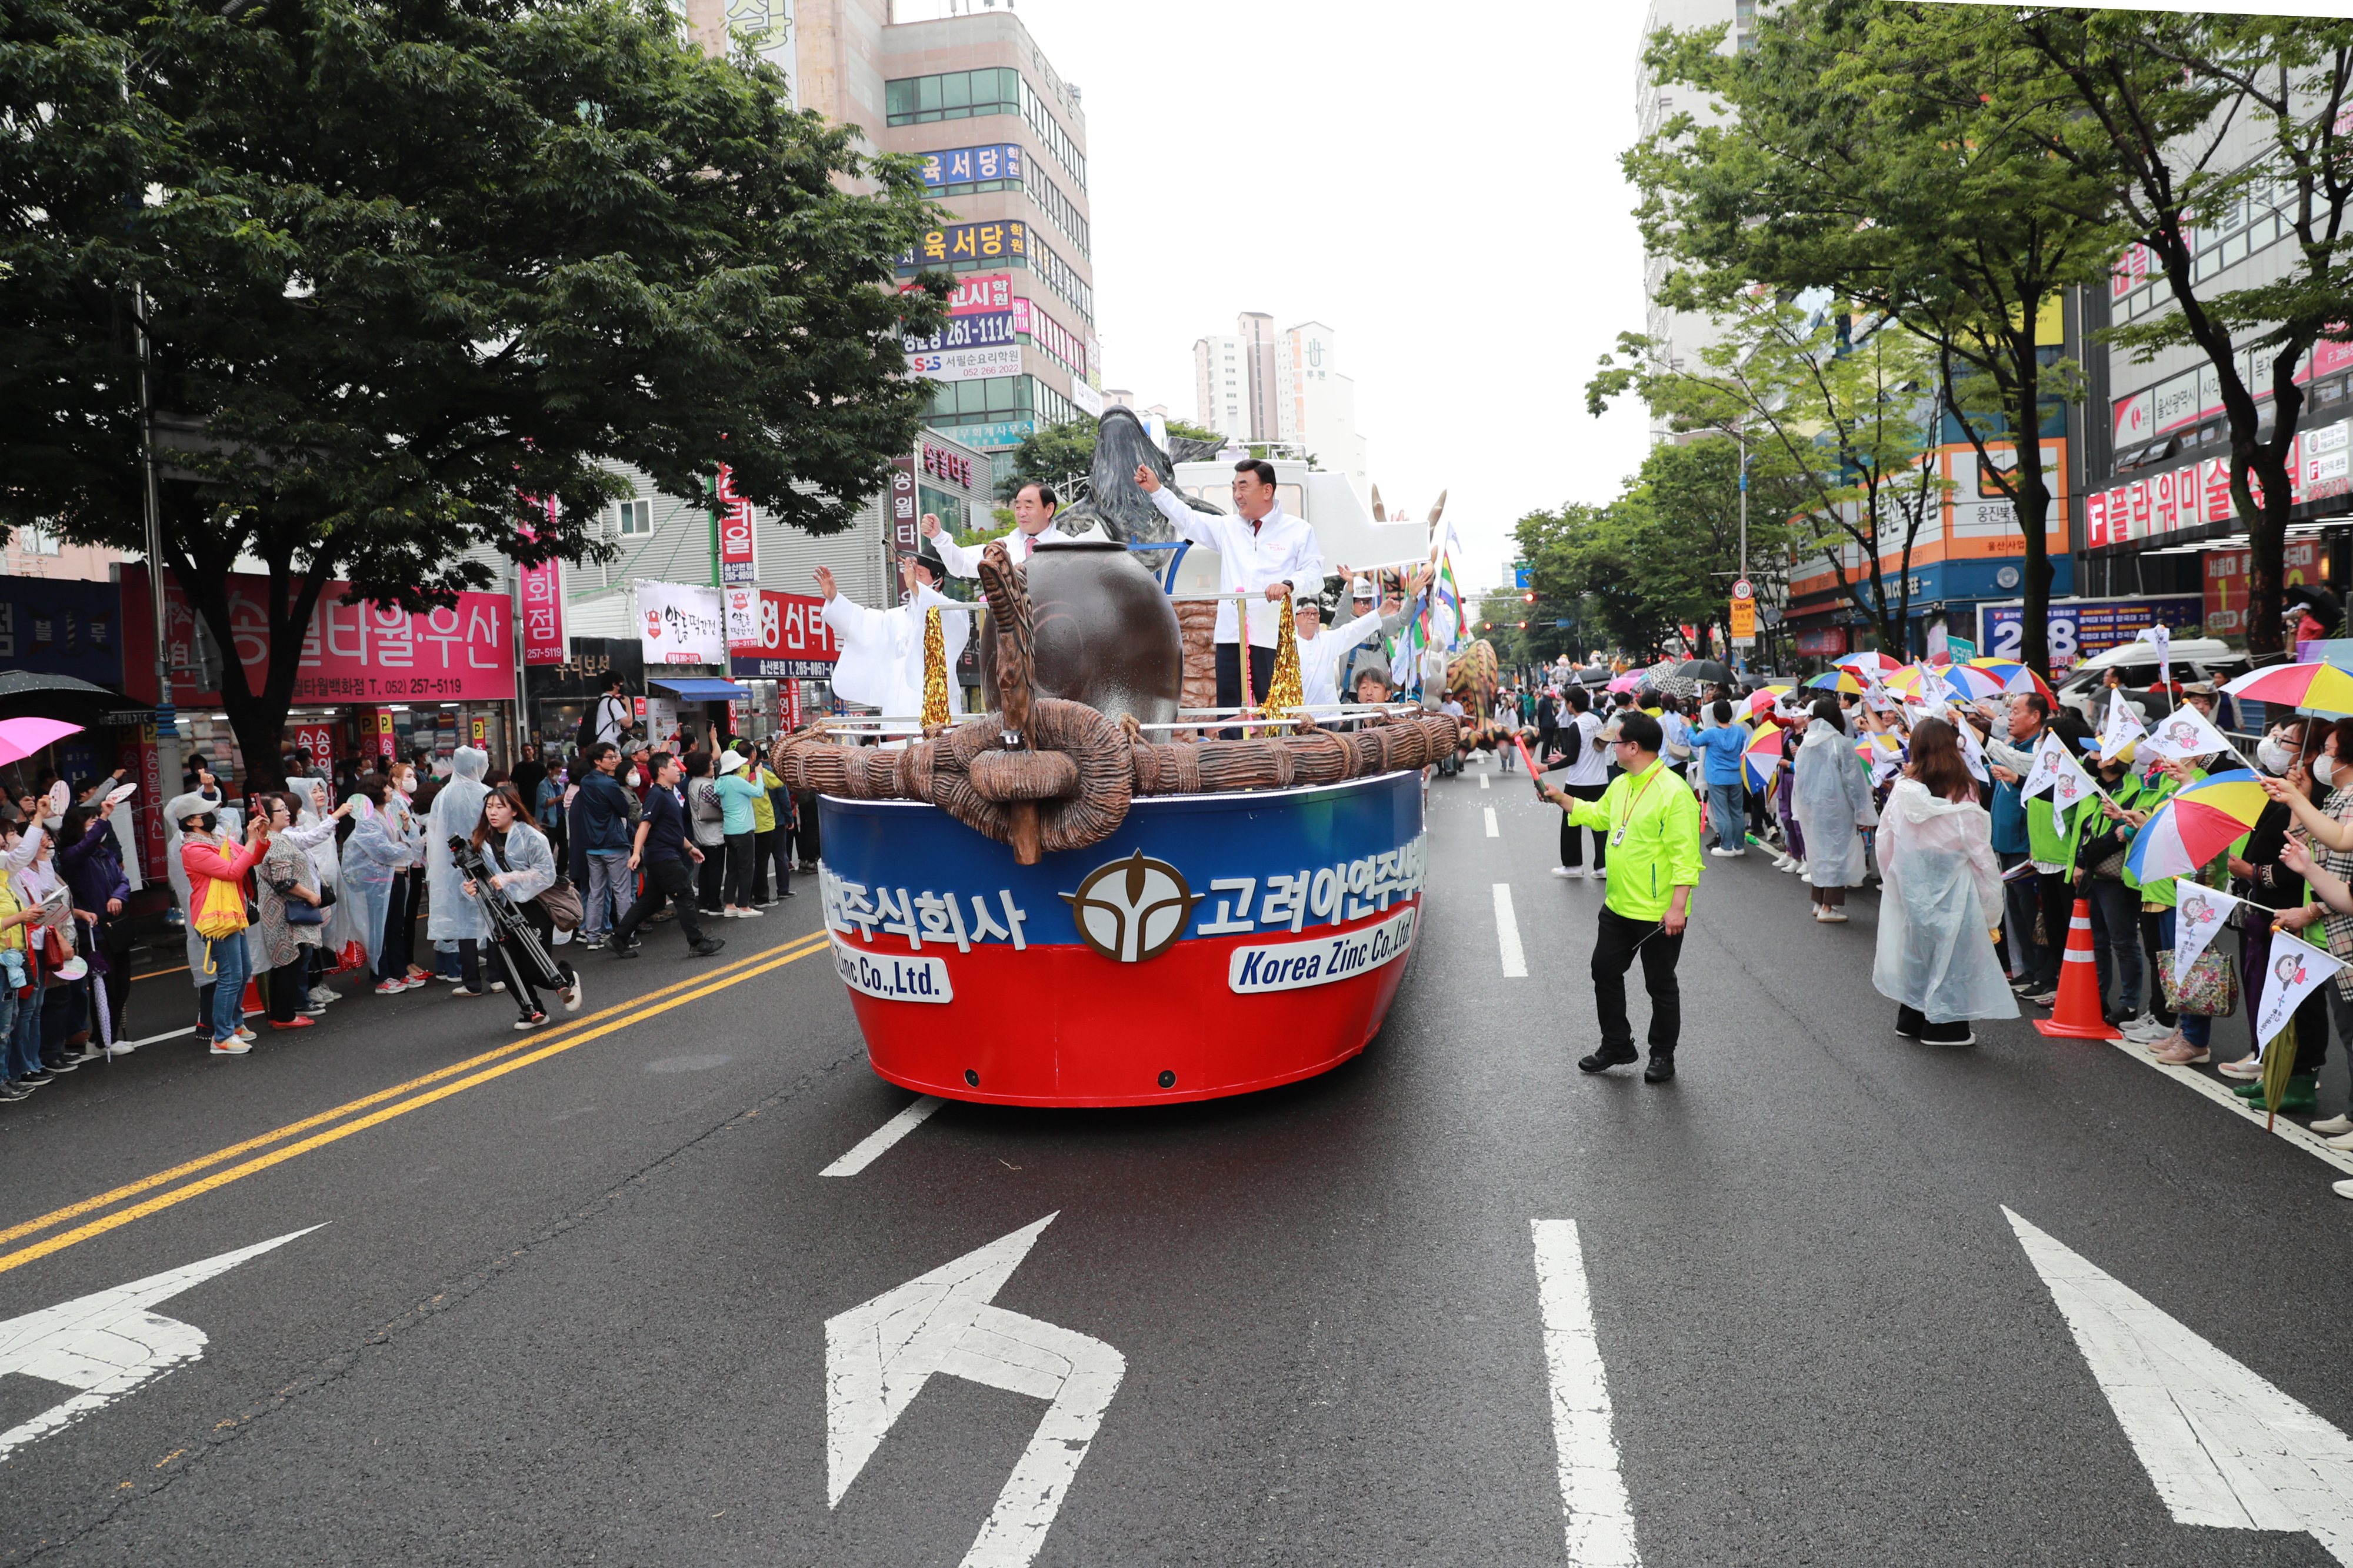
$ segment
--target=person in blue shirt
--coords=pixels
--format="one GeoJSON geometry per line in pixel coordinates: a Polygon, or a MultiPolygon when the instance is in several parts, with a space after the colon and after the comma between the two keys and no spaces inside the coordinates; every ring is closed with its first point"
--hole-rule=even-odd
{"type": "Polygon", "coordinates": [[[732,748],[720,757],[716,791],[722,806],[725,857],[723,915],[726,918],[760,918],[765,912],[754,905],[752,898],[753,863],[755,842],[754,804],[763,795],[742,751],[732,748]]]}
{"type": "Polygon", "coordinates": [[[666,752],[655,752],[650,760],[654,770],[654,784],[646,796],[644,815],[637,827],[628,866],[644,871],[648,884],[609,938],[609,950],[617,959],[638,957],[632,939],[638,927],[667,899],[673,903],[679,926],[695,955],[708,956],[721,950],[724,940],[706,936],[700,926],[689,862],[702,863],[704,852],[693,841],[677,790],[684,773],[677,758],[666,752]]]}
{"type": "Polygon", "coordinates": [[[1692,743],[1703,760],[1703,777],[1708,805],[1708,820],[1716,840],[1709,854],[1727,858],[1745,855],[1747,812],[1746,783],[1742,776],[1743,758],[1750,735],[1746,726],[1734,723],[1731,702],[1719,698],[1709,711],[1715,722],[1694,736],[1692,743]]]}

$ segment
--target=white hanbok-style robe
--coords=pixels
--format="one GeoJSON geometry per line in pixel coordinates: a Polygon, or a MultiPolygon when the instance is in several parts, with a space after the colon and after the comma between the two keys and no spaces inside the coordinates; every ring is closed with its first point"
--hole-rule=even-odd
{"type": "Polygon", "coordinates": [[[1859,830],[1875,823],[1868,778],[1855,752],[1853,741],[1838,728],[1817,717],[1807,729],[1793,767],[1793,806],[1807,852],[1807,880],[1816,888],[1862,886],[1866,868],[1859,830]]]}
{"type": "Polygon", "coordinates": [[[830,681],[835,694],[846,700],[873,707],[889,717],[915,718],[923,713],[925,612],[940,606],[944,647],[948,671],[947,694],[951,716],[964,712],[961,689],[954,668],[971,636],[973,606],[947,598],[926,586],[908,604],[886,610],[871,609],[838,594],[827,602],[822,616],[842,649],[830,681]]]}
{"type": "Polygon", "coordinates": [[[1897,782],[1886,804],[1875,840],[1883,887],[1873,979],[1876,990],[1938,1023],[2019,1016],[2017,1002],[1997,956],[1990,931],[2003,910],[2000,865],[1990,844],[1990,817],[1980,805],[1938,799],[1920,782],[1907,778],[1897,782]]]}

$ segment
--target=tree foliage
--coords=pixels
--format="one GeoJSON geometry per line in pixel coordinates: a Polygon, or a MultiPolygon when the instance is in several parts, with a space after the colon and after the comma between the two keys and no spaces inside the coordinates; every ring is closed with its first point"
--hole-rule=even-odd
{"type": "Polygon", "coordinates": [[[1948,483],[1938,475],[1934,454],[1937,420],[1936,366],[1917,342],[1881,320],[1861,319],[1852,302],[1821,300],[1810,309],[1752,292],[1731,302],[1724,337],[1703,351],[1701,366],[1668,363],[1658,346],[1638,334],[1622,334],[1620,348],[1588,385],[1588,408],[1598,416],[1615,396],[1632,392],[1682,432],[1710,431],[1746,442],[1750,484],[1796,508],[1773,519],[1787,553],[1760,552],[1752,507],[1750,579],[1784,587],[1789,573],[1828,568],[1841,595],[1877,626],[1883,647],[1906,647],[1913,553],[1924,528],[1937,534],[1948,483]]]}
{"type": "Polygon", "coordinates": [[[901,332],[934,323],[944,285],[897,293],[891,265],[930,213],[911,162],[862,156],[845,130],[789,108],[781,77],[754,59],[711,60],[683,44],[672,13],[650,0],[251,0],[227,9],[179,0],[23,0],[0,21],[0,423],[9,474],[0,521],[46,521],[71,537],[143,553],[132,289],[145,291],[156,405],[166,415],[163,557],[220,646],[231,647],[225,579],[243,555],[269,568],[272,656],[259,691],[230,660],[222,697],[248,757],[274,758],[310,612],[329,579],[348,579],[360,595],[417,609],[496,580],[470,547],[527,562],[597,556],[599,514],[621,486],[604,464],[634,464],[671,495],[698,497],[724,459],[739,494],[812,532],[846,528],[919,426],[923,388],[904,379],[901,332]]]}
{"type": "Polygon", "coordinates": [[[2010,112],[2015,96],[2043,75],[2042,64],[2012,32],[2009,8],[1891,0],[1791,0],[1760,18],[1754,50],[1717,55],[1722,28],[1657,35],[1645,61],[1662,79],[1695,89],[1732,118],[1710,126],[1685,111],[1626,156],[1648,247],[1669,259],[1666,300],[1679,309],[1720,312],[1752,287],[1790,295],[1823,288],[1901,324],[1936,354],[1943,396],[1992,485],[2011,502],[2021,529],[2028,662],[2047,665],[2042,613],[2052,574],[2046,546],[2052,492],[2037,432],[2051,407],[2080,392],[2076,367],[2058,355],[2048,309],[2068,287],[2098,281],[2127,236],[2099,181],[2049,153],[2010,112]],[[2020,437],[2014,467],[1995,462],[1989,445],[2020,437]]]}

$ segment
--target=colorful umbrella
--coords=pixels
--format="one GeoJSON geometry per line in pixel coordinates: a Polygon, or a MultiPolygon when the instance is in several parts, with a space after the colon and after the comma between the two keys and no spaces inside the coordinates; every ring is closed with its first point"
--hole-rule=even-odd
{"type": "Polygon", "coordinates": [[[1851,668],[1866,677],[1875,674],[1886,677],[1905,668],[1904,662],[1882,652],[1869,651],[1844,656],[1832,661],[1834,666],[1851,668]]]}
{"type": "Polygon", "coordinates": [[[2269,800],[2253,771],[2235,768],[2177,791],[2136,835],[2126,863],[2141,882],[2192,874],[2252,828],[2269,800]]]}
{"type": "Polygon", "coordinates": [[[1860,695],[1867,689],[1865,681],[1852,670],[1841,668],[1828,671],[1805,683],[1808,688],[1860,695]]]}
{"type": "Polygon", "coordinates": [[[2003,680],[1989,670],[1972,665],[1953,665],[1939,671],[1948,685],[1964,697],[1972,700],[2000,696],[2006,689],[2003,680]]]}
{"type": "Polygon", "coordinates": [[[2337,714],[2353,714],[2353,676],[2329,664],[2316,662],[2270,666],[2253,670],[2227,683],[2222,689],[2232,695],[2266,703],[2337,714]]]}
{"type": "Polygon", "coordinates": [[[1639,684],[1641,678],[1638,674],[1630,673],[1617,676],[1607,683],[1606,689],[1612,693],[1620,693],[1632,690],[1639,684]]]}
{"type": "Polygon", "coordinates": [[[1970,660],[1967,667],[1987,671],[2000,681],[2004,692],[2012,694],[2038,691],[2050,700],[2056,700],[2048,685],[2028,666],[2019,661],[1989,658],[1970,660]]]}
{"type": "Polygon", "coordinates": [[[1774,707],[1781,698],[1795,689],[1792,683],[1779,683],[1761,689],[1744,700],[1743,707],[1746,717],[1754,719],[1774,707]]]}
{"type": "Polygon", "coordinates": [[[1766,722],[1759,727],[1744,750],[1744,763],[1755,788],[1762,790],[1769,786],[1785,748],[1786,730],[1770,722],[1766,722]]]}
{"type": "Polygon", "coordinates": [[[84,726],[52,719],[27,717],[0,721],[0,763],[13,763],[27,757],[58,740],[82,731],[84,726]]]}

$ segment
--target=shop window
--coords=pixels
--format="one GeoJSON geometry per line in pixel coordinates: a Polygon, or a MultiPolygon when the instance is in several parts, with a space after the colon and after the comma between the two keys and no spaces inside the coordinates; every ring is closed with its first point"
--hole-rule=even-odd
{"type": "Polygon", "coordinates": [[[59,535],[39,524],[28,524],[19,529],[15,535],[15,544],[23,553],[38,556],[56,556],[61,554],[61,540],[59,535]]]}
{"type": "Polygon", "coordinates": [[[623,537],[649,535],[653,531],[650,501],[647,500],[630,500],[616,503],[617,532],[623,537]]]}

